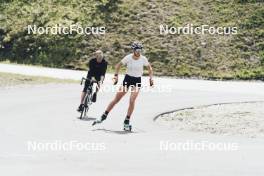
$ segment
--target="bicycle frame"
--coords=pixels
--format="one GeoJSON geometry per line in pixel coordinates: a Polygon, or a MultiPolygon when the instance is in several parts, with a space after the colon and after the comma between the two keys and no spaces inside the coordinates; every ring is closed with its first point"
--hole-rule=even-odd
{"type": "Polygon", "coordinates": [[[89,107],[92,103],[91,99],[92,101],[93,85],[95,83],[99,84],[98,83],[95,79],[88,79],[83,77],[81,81],[81,85],[82,85],[84,80],[87,81],[89,81],[89,84],[86,91],[87,92],[85,97],[84,100],[84,107],[82,113],[81,111],[80,119],[81,119],[86,116],[87,113],[89,109],[89,107]]]}

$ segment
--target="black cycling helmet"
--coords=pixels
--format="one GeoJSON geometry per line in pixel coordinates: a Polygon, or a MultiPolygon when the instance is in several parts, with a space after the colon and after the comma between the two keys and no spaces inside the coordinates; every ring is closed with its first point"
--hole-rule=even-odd
{"type": "Polygon", "coordinates": [[[143,49],[143,45],[139,42],[133,42],[131,46],[132,49],[135,50],[139,49],[142,50],[143,49]]]}

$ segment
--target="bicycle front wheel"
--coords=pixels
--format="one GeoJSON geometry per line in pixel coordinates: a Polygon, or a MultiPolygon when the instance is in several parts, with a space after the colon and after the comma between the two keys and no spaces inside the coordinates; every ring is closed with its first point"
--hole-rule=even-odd
{"type": "Polygon", "coordinates": [[[90,97],[88,93],[85,98],[84,105],[84,106],[81,112],[80,119],[82,119],[86,116],[89,109],[89,107],[90,97]]]}

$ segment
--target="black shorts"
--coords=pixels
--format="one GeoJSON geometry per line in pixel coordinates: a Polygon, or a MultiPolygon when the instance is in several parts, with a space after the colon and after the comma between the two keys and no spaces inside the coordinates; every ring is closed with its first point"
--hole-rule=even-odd
{"type": "Polygon", "coordinates": [[[136,77],[130,76],[126,74],[124,79],[123,82],[123,86],[128,87],[130,87],[131,86],[140,88],[141,86],[141,77],[136,77]]]}
{"type": "MultiPolygon", "coordinates": [[[[87,92],[87,90],[89,86],[91,83],[90,81],[86,80],[85,79],[84,89],[83,87],[83,92],[87,92]]],[[[95,76],[96,81],[98,81],[99,83],[100,79],[101,78],[96,77],[95,76]]],[[[87,79],[91,80],[92,78],[91,77],[87,77],[87,79]]]]}

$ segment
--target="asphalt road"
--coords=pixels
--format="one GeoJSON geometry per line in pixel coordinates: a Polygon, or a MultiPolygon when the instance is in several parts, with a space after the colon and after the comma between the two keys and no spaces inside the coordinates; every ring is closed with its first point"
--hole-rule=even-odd
{"type": "MultiPolygon", "coordinates": [[[[203,176],[222,175],[229,176],[240,175],[264,175],[263,163],[264,145],[264,139],[260,138],[254,139],[231,136],[221,136],[199,133],[181,132],[161,126],[153,121],[153,117],[162,112],[179,108],[216,103],[264,100],[263,83],[245,82],[224,82],[155,78],[156,88],[160,85],[169,85],[171,89],[169,92],[140,92],[135,111],[132,118],[133,133],[125,133],[122,129],[122,124],[125,117],[128,104],[128,95],[123,99],[109,115],[108,119],[102,124],[92,127],[92,120],[100,116],[109,102],[114,97],[114,92],[99,92],[97,103],[92,105],[88,115],[84,120],[80,120],[76,111],[78,104],[82,87],[78,84],[53,84],[19,87],[7,89],[0,88],[0,171],[4,176],[19,175],[31,176],[62,175],[66,176],[79,175],[143,175],[199,175],[203,176]],[[188,142],[201,143],[205,141],[213,144],[220,143],[235,143],[239,146],[236,151],[184,150],[161,150],[161,144],[168,142],[175,144],[188,142]],[[82,146],[88,144],[88,149],[79,150],[76,146],[71,149],[63,149],[46,146],[47,143],[65,144],[76,143],[82,146]],[[38,144],[36,152],[29,147],[31,143],[38,144]]],[[[111,84],[111,75],[107,75],[106,86],[111,84]]],[[[79,72],[75,78],[79,77],[84,72],[79,72]]],[[[146,87],[147,79],[143,79],[146,87]]]]}

